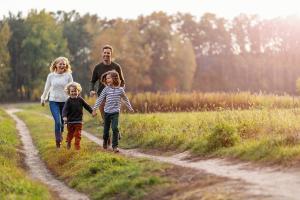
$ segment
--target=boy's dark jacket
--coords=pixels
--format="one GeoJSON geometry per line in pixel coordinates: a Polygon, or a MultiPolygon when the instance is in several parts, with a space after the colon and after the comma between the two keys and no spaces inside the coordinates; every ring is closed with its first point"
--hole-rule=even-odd
{"type": "Polygon", "coordinates": [[[83,107],[88,111],[91,113],[92,113],[93,109],[88,104],[82,97],[78,96],[77,98],[68,98],[64,106],[62,114],[63,117],[67,117],[68,123],[73,122],[79,123],[82,122],[83,112],[83,107]]]}

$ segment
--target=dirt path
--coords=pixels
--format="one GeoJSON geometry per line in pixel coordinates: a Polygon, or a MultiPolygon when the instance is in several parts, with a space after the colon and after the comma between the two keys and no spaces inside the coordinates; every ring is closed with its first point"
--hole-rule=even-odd
{"type": "Polygon", "coordinates": [[[20,110],[15,109],[9,109],[5,111],[16,121],[16,126],[22,141],[25,157],[25,162],[29,169],[29,172],[32,177],[39,180],[49,186],[49,188],[57,194],[61,199],[72,200],[86,200],[90,199],[87,196],[72,189],[67,186],[62,182],[56,179],[55,178],[46,167],[44,163],[39,159],[38,152],[33,144],[29,131],[24,122],[17,117],[14,113],[20,110]]]}
{"type": "MultiPolygon", "coordinates": [[[[287,170],[283,171],[275,168],[265,167],[255,167],[248,163],[244,163],[234,164],[222,159],[217,159],[199,160],[197,161],[189,159],[190,157],[189,153],[185,152],[171,156],[164,156],[152,155],[140,152],[138,150],[134,149],[129,150],[121,149],[121,154],[132,157],[147,158],[156,161],[163,162],[183,167],[185,167],[227,178],[233,179],[238,181],[241,183],[245,182],[243,186],[248,191],[246,192],[253,195],[255,199],[290,200],[298,200],[300,196],[300,170],[287,170]]],[[[99,145],[102,146],[102,139],[99,138],[83,130],[82,135],[99,145]]],[[[47,117],[51,118],[50,116],[46,115],[47,117]]]]}
{"type": "MultiPolygon", "coordinates": [[[[128,156],[143,158],[147,158],[153,160],[173,164],[179,166],[186,167],[202,171],[216,175],[233,179],[238,179],[250,184],[247,184],[246,188],[248,192],[254,195],[269,197],[270,199],[287,200],[299,200],[300,196],[300,171],[281,171],[271,168],[263,167],[265,168],[259,168],[251,166],[249,163],[233,164],[224,160],[220,159],[214,159],[195,161],[188,159],[190,157],[188,153],[184,153],[178,154],[171,156],[163,156],[151,155],[139,152],[138,150],[127,150],[121,149],[121,153],[128,156]]],[[[83,130],[82,135],[83,135],[92,141],[102,146],[102,140],[87,132],[83,130]]]]}

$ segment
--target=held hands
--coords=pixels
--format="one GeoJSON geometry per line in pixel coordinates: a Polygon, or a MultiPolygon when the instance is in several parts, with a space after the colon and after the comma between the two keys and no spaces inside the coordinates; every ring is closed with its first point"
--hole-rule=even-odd
{"type": "Polygon", "coordinates": [[[96,110],[93,110],[92,115],[94,117],[97,115],[96,110]]]}
{"type": "Polygon", "coordinates": [[[67,117],[63,117],[64,124],[68,123],[67,122],[67,117]]]}

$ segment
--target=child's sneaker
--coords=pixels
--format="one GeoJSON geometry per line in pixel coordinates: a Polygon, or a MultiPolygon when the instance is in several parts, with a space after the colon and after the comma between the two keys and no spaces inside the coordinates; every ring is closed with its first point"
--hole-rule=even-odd
{"type": "Polygon", "coordinates": [[[116,153],[120,152],[119,151],[119,149],[120,148],[117,147],[113,148],[113,151],[116,153]]]}
{"type": "Polygon", "coordinates": [[[71,142],[67,142],[67,149],[70,149],[71,147],[71,142]]]}

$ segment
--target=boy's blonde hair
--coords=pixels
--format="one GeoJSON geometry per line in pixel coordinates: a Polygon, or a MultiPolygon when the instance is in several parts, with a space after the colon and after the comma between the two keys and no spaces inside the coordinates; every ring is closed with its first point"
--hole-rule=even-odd
{"type": "Polygon", "coordinates": [[[79,83],[75,82],[70,82],[72,83],[67,84],[65,88],[65,92],[69,95],[70,95],[70,88],[72,87],[76,88],[76,89],[80,94],[82,90],[82,89],[81,85],[79,83]]]}
{"type": "Polygon", "coordinates": [[[59,57],[57,58],[53,61],[52,62],[50,66],[50,72],[54,72],[56,71],[56,67],[57,63],[61,61],[62,60],[64,60],[66,64],[66,68],[65,72],[69,72],[69,73],[73,72],[71,70],[71,66],[69,61],[68,58],[64,57],[59,57]]]}

